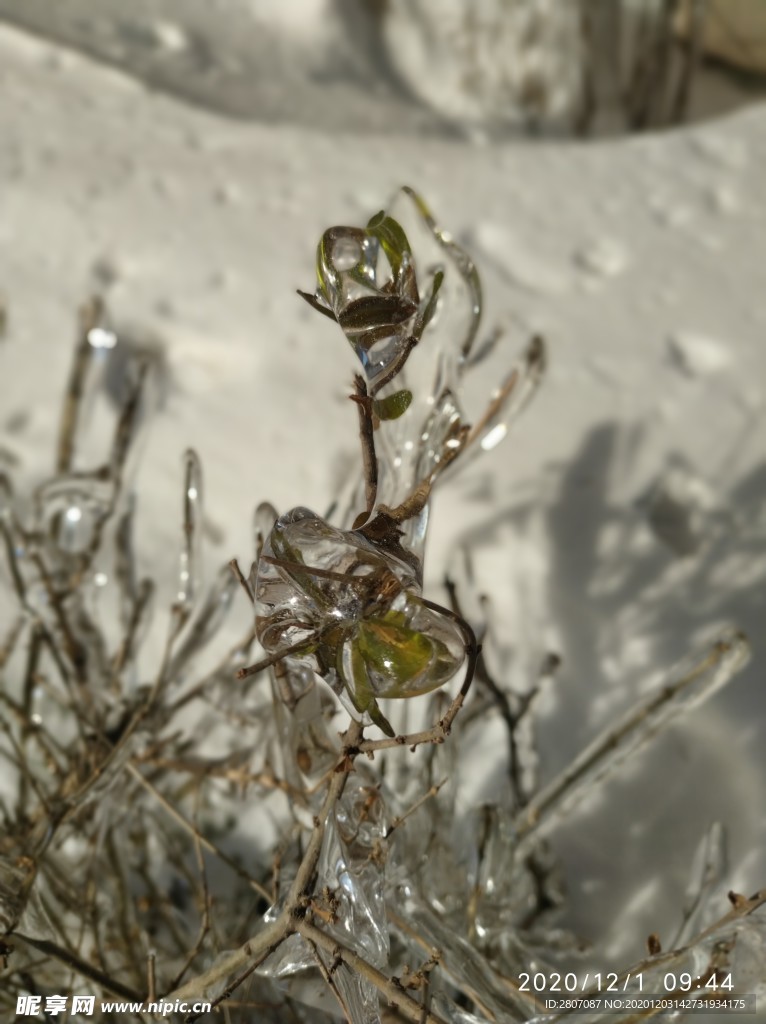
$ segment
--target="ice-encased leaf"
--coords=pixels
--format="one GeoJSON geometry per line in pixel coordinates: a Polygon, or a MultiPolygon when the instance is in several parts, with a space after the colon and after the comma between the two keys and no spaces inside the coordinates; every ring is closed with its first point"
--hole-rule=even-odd
{"type": "Polygon", "coordinates": [[[279,517],[264,544],[257,570],[255,592],[258,639],[266,650],[273,653],[302,641],[309,643],[316,634],[334,625],[353,624],[364,616],[365,600],[373,597],[383,580],[394,577],[403,588],[412,589],[417,584],[412,567],[388,552],[384,554],[357,532],[339,530],[308,509],[297,508],[279,517]]]}
{"type": "Polygon", "coordinates": [[[389,735],[394,733],[377,705],[377,697],[407,698],[436,689],[454,676],[465,659],[465,640],[454,620],[427,605],[420,597],[420,584],[412,564],[389,549],[376,546],[359,531],[340,531],[307,509],[298,508],[279,518],[263,547],[257,569],[255,588],[256,629],[259,641],[272,658],[285,654],[296,662],[303,660],[329,681],[354,716],[366,715],[389,735]]]}
{"type": "Polygon", "coordinates": [[[389,420],[396,419],[405,413],[412,401],[412,395],[411,391],[405,389],[397,391],[383,399],[373,401],[373,413],[381,420],[389,420]]]}
{"type": "Polygon", "coordinates": [[[381,211],[368,221],[367,230],[380,244],[388,260],[395,286],[413,294],[413,298],[417,299],[417,292],[412,292],[412,285],[414,281],[414,272],[412,266],[412,252],[409,241],[401,225],[392,217],[381,211]],[[404,281],[405,276],[410,280],[404,281]]]}
{"type": "Polygon", "coordinates": [[[397,268],[395,272],[386,258],[375,229],[363,229],[338,226],[327,230],[320,241],[317,253],[317,275],[319,287],[314,305],[324,302],[341,327],[361,363],[370,386],[374,388],[396,365],[406,349],[409,323],[413,321],[418,309],[418,297],[410,258],[403,248],[397,248],[394,229],[389,224],[389,230],[383,231],[397,268]]]}

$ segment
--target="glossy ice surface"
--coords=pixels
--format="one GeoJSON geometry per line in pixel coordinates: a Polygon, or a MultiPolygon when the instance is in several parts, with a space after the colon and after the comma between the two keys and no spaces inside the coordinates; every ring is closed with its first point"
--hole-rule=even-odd
{"type": "Polygon", "coordinates": [[[464,644],[460,631],[451,619],[424,604],[414,567],[391,552],[379,550],[357,531],[341,531],[306,508],[297,508],[278,518],[266,542],[258,563],[255,583],[257,632],[260,643],[270,654],[293,648],[292,657],[309,660],[313,668],[339,691],[345,690],[357,712],[366,712],[385,732],[393,732],[377,706],[377,697],[407,698],[436,689],[455,675],[464,660],[464,644]]]}

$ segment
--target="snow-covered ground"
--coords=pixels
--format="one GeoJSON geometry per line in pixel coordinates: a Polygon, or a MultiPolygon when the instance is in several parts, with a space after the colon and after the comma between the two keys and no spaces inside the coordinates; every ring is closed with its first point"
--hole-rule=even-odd
{"type": "MultiPolygon", "coordinates": [[[[498,318],[508,323],[508,361],[533,331],[545,334],[551,365],[543,390],[504,444],[457,478],[437,499],[425,573],[435,587],[458,546],[470,544],[482,588],[492,596],[498,665],[516,685],[546,649],[563,658],[540,730],[543,776],[564,765],[602,723],[717,625],[733,621],[750,635],[754,659],[733,684],[616,780],[556,843],[570,889],[571,921],[611,963],[639,957],[645,934],[673,926],[697,841],[713,819],[730,826],[730,868],[725,887],[748,893],[766,882],[766,700],[763,686],[766,661],[766,303],[766,106],[686,130],[603,143],[476,143],[416,134],[417,112],[402,132],[343,131],[337,105],[365,85],[328,86],[333,115],[314,124],[241,121],[186,105],[90,58],[7,27],[0,29],[0,291],[7,304],[8,328],[0,346],[0,458],[19,460],[15,473],[35,480],[49,455],[74,336],[74,310],[96,288],[104,290],[118,330],[163,352],[166,388],[142,466],[143,558],[171,575],[178,543],[182,451],[196,447],[205,470],[210,569],[236,555],[250,562],[252,508],[266,498],[282,510],[300,504],[326,509],[356,448],[356,418],[346,398],[354,360],[341,335],[297,298],[295,288],[313,289],[315,241],[330,223],[363,223],[405,182],[425,195],[440,221],[476,256],[487,299],[487,329],[498,318]]],[[[486,374],[471,386],[474,413],[497,381],[486,374]]],[[[155,45],[174,46],[168,26],[155,45]]],[[[478,793],[493,782],[477,776],[478,793]]]]}

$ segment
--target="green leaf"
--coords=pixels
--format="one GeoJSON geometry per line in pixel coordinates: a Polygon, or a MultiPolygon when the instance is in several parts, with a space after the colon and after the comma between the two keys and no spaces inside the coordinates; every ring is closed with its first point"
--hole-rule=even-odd
{"type": "Polygon", "coordinates": [[[407,409],[411,404],[413,396],[411,391],[407,390],[400,390],[382,399],[373,401],[373,413],[381,420],[391,420],[399,418],[407,409]]]}
{"type": "Polygon", "coordinates": [[[416,311],[414,304],[397,296],[377,294],[365,296],[350,301],[339,314],[337,319],[344,330],[368,331],[380,327],[391,328],[407,321],[416,311]]]}
{"type": "Polygon", "coordinates": [[[407,236],[400,224],[393,218],[381,211],[368,222],[367,231],[380,242],[392,270],[394,281],[398,282],[401,277],[405,254],[408,258],[408,266],[411,266],[412,251],[407,236]]]}

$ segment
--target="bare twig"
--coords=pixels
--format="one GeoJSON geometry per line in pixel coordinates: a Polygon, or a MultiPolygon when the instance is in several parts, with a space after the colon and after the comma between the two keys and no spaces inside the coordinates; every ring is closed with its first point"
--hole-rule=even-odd
{"type": "Polygon", "coordinates": [[[244,591],[251,604],[254,603],[255,598],[251,587],[248,581],[244,575],[240,567],[237,558],[230,560],[229,565],[235,577],[244,591]]]}
{"type": "Polygon", "coordinates": [[[74,450],[74,443],[87,372],[92,352],[88,334],[103,320],[104,308],[101,298],[93,298],[81,308],[79,336],[64,403],[59,431],[59,437],[57,459],[57,470],[61,473],[70,471],[74,450]]]}
{"type": "Polygon", "coordinates": [[[372,412],[372,401],[368,394],[366,385],[362,377],[357,374],[354,378],[355,391],[351,398],[356,402],[358,411],[360,437],[362,452],[366,507],[364,512],[358,517],[359,525],[367,521],[375,505],[377,495],[378,479],[378,463],[375,449],[374,432],[374,422],[372,412]]]}

